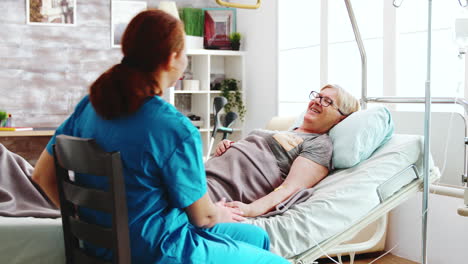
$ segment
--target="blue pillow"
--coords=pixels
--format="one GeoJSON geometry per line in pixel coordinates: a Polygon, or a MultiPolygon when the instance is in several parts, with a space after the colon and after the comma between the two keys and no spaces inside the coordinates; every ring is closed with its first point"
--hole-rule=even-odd
{"type": "Polygon", "coordinates": [[[379,106],[355,112],[339,123],[332,128],[329,133],[333,143],[333,154],[332,161],[335,168],[342,169],[352,167],[369,158],[375,150],[390,140],[394,131],[394,124],[389,110],[383,106],[379,106]]]}
{"type": "MultiPolygon", "coordinates": [[[[333,143],[333,153],[332,160],[334,168],[339,169],[343,169],[355,166],[364,160],[370,157],[375,150],[390,140],[394,131],[394,124],[389,110],[383,106],[378,106],[368,109],[355,112],[333,127],[329,133],[333,143]]],[[[291,130],[301,126],[305,113],[304,111],[296,120],[294,124],[290,129],[291,130]]]]}

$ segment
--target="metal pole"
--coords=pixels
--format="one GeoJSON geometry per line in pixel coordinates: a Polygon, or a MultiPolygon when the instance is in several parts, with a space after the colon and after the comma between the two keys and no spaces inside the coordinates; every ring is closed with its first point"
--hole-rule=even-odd
{"type": "Polygon", "coordinates": [[[427,44],[427,78],[425,84],[425,116],[424,151],[424,187],[423,191],[422,214],[423,212],[422,221],[422,264],[427,264],[427,228],[428,216],[429,182],[429,166],[430,144],[430,136],[431,114],[431,57],[432,23],[432,0],[428,0],[428,21],[427,44]]]}
{"type": "Polygon", "coordinates": [[[367,61],[366,54],[362,39],[359,30],[355,17],[350,0],[345,0],[345,2],[353,30],[355,37],[360,53],[361,57],[362,69],[362,86],[361,101],[361,105],[362,109],[366,109],[367,105],[366,99],[367,97],[367,61]]]}

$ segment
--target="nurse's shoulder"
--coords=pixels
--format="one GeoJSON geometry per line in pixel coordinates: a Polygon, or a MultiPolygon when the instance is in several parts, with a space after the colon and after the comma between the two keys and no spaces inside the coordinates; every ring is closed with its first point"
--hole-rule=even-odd
{"type": "Polygon", "coordinates": [[[168,103],[158,96],[156,96],[149,101],[148,110],[152,112],[150,119],[152,131],[158,135],[163,136],[171,135],[171,136],[183,139],[194,134],[197,134],[198,132],[197,128],[192,124],[190,120],[176,109],[172,104],[168,103]]]}

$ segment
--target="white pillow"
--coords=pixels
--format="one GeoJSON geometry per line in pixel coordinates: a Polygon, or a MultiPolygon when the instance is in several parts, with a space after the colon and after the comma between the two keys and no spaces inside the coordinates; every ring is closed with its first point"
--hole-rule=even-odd
{"type": "MultiPolygon", "coordinates": [[[[394,124],[389,110],[383,106],[378,106],[366,110],[362,110],[355,112],[333,127],[329,133],[333,143],[333,154],[332,158],[333,166],[337,169],[343,169],[355,166],[364,160],[370,157],[375,150],[387,142],[392,137],[394,130],[394,124]]],[[[298,127],[302,124],[305,113],[304,111],[291,128],[292,129],[298,127]]]]}

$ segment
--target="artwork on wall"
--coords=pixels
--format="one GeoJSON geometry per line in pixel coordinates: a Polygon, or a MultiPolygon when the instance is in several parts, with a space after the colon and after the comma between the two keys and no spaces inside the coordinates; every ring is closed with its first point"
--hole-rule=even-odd
{"type": "Polygon", "coordinates": [[[142,11],[147,9],[147,1],[119,1],[113,0],[111,7],[111,47],[120,47],[121,41],[122,36],[128,24],[132,18],[142,11]]]}
{"type": "Polygon", "coordinates": [[[204,8],[204,49],[231,49],[231,46],[229,37],[232,32],[236,32],[236,9],[232,8],[204,8]]]}
{"type": "Polygon", "coordinates": [[[76,25],[76,0],[26,0],[26,12],[27,24],[36,25],[47,25],[68,26],[72,26],[76,25]]]}

